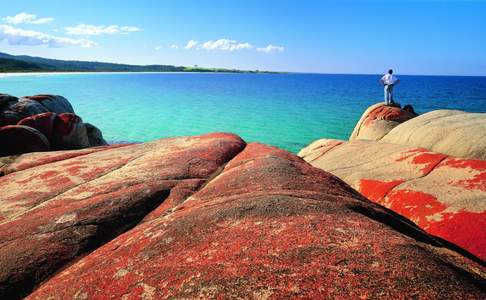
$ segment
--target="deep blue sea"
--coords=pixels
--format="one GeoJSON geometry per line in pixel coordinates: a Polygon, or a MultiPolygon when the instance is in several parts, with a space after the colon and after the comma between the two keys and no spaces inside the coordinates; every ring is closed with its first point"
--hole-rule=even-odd
{"type": "MultiPolygon", "coordinates": [[[[247,141],[258,141],[278,146],[296,152],[314,140],[321,138],[347,139],[363,111],[370,105],[383,99],[383,88],[378,84],[379,75],[274,74],[171,73],[122,73],[116,74],[59,74],[0,77],[0,92],[19,96],[49,93],[63,95],[72,103],[76,111],[84,120],[99,127],[109,142],[140,142],[165,137],[199,134],[218,131],[232,132],[241,136],[247,141]]],[[[420,76],[398,76],[402,82],[395,89],[395,100],[403,104],[412,104],[419,114],[436,109],[456,109],[474,112],[486,112],[486,77],[420,76]]]]}

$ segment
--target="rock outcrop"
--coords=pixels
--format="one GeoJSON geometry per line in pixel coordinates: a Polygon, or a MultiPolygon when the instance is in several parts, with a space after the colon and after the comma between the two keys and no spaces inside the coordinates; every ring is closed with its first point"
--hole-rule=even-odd
{"type": "MultiPolygon", "coordinates": [[[[486,295],[481,286],[484,282],[484,268],[447,249],[404,218],[367,200],[338,178],[311,166],[288,152],[260,144],[250,144],[224,167],[219,174],[184,197],[149,215],[138,225],[68,266],[38,288],[26,299],[99,299],[234,298],[278,299],[283,298],[394,298],[419,296],[425,298],[482,298],[486,295]]],[[[241,147],[241,142],[232,138],[219,140],[234,145],[231,155],[241,147]]],[[[81,215],[62,214],[64,222],[79,222],[81,215]]],[[[190,169],[196,172],[207,169],[195,163],[190,169]]],[[[125,198],[136,192],[126,190],[125,198]]],[[[164,189],[154,186],[151,190],[164,189]]]]}
{"type": "Polygon", "coordinates": [[[419,116],[400,125],[391,130],[387,135],[383,137],[382,141],[390,143],[420,147],[453,156],[475,159],[486,160],[486,113],[469,113],[461,111],[447,110],[436,110],[419,116]]]}
{"type": "Polygon", "coordinates": [[[411,107],[412,106],[407,106],[402,109],[398,104],[394,106],[388,106],[383,103],[378,103],[371,106],[365,111],[356,125],[349,139],[350,140],[380,140],[389,132],[398,125],[417,116],[411,107]]]}
{"type": "Polygon", "coordinates": [[[0,156],[19,154],[35,151],[78,149],[97,146],[108,145],[103,138],[100,130],[91,124],[85,124],[79,116],[75,115],[72,107],[68,100],[61,96],[49,95],[40,95],[23,97],[19,99],[10,95],[0,94],[0,129],[6,126],[6,130],[12,132],[13,128],[17,131],[22,131],[21,127],[7,127],[17,125],[30,127],[36,131],[30,130],[30,135],[24,130],[22,136],[12,141],[7,140],[0,136],[0,156]],[[38,140],[47,140],[40,148],[38,140]],[[19,143],[20,139],[25,143],[19,143]],[[37,142],[32,141],[34,138],[37,142]]]}
{"type": "Polygon", "coordinates": [[[134,226],[143,218],[164,202],[175,205],[217,173],[220,167],[242,150],[245,144],[239,137],[228,134],[213,134],[199,137],[167,139],[145,144],[95,148],[83,150],[27,154],[14,159],[2,167],[4,176],[0,178],[0,280],[0,299],[18,298],[27,295],[31,289],[67,264],[134,226]]]}
{"type": "Polygon", "coordinates": [[[413,221],[424,230],[459,246],[482,259],[486,260],[486,161],[453,157],[421,148],[371,141],[358,141],[346,142],[326,139],[317,141],[301,151],[299,155],[314,166],[338,176],[369,199],[391,209],[413,221]]]}

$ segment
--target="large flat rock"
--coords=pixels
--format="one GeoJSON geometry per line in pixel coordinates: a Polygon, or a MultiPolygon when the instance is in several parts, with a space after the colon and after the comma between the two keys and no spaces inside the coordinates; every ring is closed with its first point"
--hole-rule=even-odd
{"type": "Polygon", "coordinates": [[[3,171],[5,175],[0,177],[0,263],[0,299],[19,298],[28,294],[35,286],[66,265],[135,225],[165,200],[176,205],[207,182],[228,161],[243,149],[246,144],[239,137],[229,134],[212,134],[203,136],[166,139],[144,144],[96,148],[83,150],[28,154],[4,160],[3,171]]]}
{"type": "Polygon", "coordinates": [[[299,155],[314,166],[338,176],[369,199],[393,210],[411,220],[428,232],[465,249],[481,259],[486,260],[486,161],[480,160],[458,158],[416,147],[369,141],[359,141],[347,142],[323,139],[315,142],[302,150],[299,155]]]}
{"type": "Polygon", "coordinates": [[[364,298],[484,299],[484,268],[443,247],[436,241],[406,219],[364,198],[337,177],[313,167],[288,152],[259,144],[250,144],[225,166],[224,170],[193,195],[158,214],[150,215],[140,224],[70,265],[43,284],[27,299],[154,299],[179,298],[258,299],[305,298],[309,299],[364,298]]]}

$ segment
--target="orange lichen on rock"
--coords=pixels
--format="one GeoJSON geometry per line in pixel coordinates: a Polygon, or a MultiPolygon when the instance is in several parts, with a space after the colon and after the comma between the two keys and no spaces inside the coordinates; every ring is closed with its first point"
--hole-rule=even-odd
{"type": "Polygon", "coordinates": [[[481,270],[481,266],[441,247],[439,243],[402,217],[365,199],[339,179],[321,170],[314,168],[283,150],[259,144],[250,144],[227,165],[223,171],[200,190],[164,214],[146,221],[109,242],[60,272],[39,287],[26,299],[69,299],[76,297],[91,299],[118,298],[138,299],[197,298],[267,298],[278,299],[288,297],[317,299],[324,298],[393,298],[420,296],[426,298],[480,298],[486,295],[477,285],[481,279],[470,268],[481,270]]]}
{"type": "Polygon", "coordinates": [[[404,182],[404,180],[383,181],[368,179],[361,179],[359,183],[358,191],[366,197],[371,200],[378,202],[384,198],[393,188],[400,184],[404,182]]]}

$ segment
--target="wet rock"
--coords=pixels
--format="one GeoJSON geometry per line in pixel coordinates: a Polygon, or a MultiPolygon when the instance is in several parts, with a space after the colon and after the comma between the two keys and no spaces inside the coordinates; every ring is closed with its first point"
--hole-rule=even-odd
{"type": "Polygon", "coordinates": [[[383,103],[379,103],[369,107],[363,114],[361,118],[356,125],[349,139],[350,140],[379,140],[391,130],[400,124],[417,116],[409,104],[406,110],[399,107],[401,106],[388,106],[383,103]]]}
{"type": "Polygon", "coordinates": [[[311,299],[334,298],[405,298],[422,297],[426,299],[451,298],[484,298],[486,294],[480,287],[485,277],[482,267],[449,250],[404,218],[365,199],[338,178],[311,166],[286,151],[258,144],[251,144],[226,165],[222,172],[184,201],[177,203],[162,214],[153,216],[84,257],[49,279],[26,299],[119,298],[140,298],[155,299],[178,298],[192,299],[199,298],[306,298],[311,299]]]}
{"type": "Polygon", "coordinates": [[[314,166],[338,176],[369,199],[393,210],[406,217],[431,234],[446,240],[468,251],[484,261],[486,257],[486,161],[480,160],[458,158],[420,148],[372,141],[359,141],[347,142],[323,139],[315,142],[298,154],[314,166]]]}
{"type": "Polygon", "coordinates": [[[161,140],[149,143],[116,147],[102,147],[83,150],[32,154],[16,158],[3,169],[11,171],[0,177],[0,280],[0,299],[12,299],[24,297],[38,284],[78,257],[87,253],[134,226],[149,213],[154,211],[160,204],[166,201],[175,205],[184,200],[190,194],[184,191],[195,190],[217,174],[218,170],[246,145],[239,137],[229,134],[211,134],[197,137],[185,137],[161,140]],[[43,161],[38,160],[40,155],[51,155],[43,161]]]}
{"type": "Polygon", "coordinates": [[[8,125],[0,128],[0,157],[30,152],[47,151],[50,147],[49,141],[42,133],[35,129],[27,126],[17,125],[8,125]]]}

